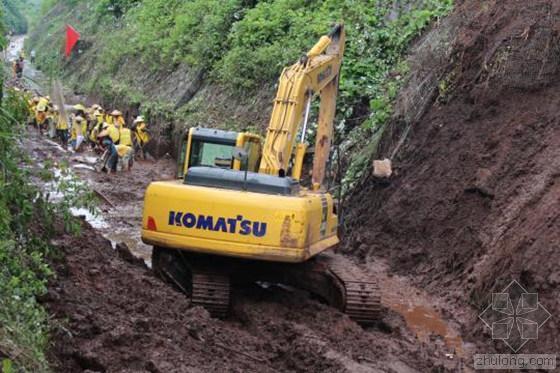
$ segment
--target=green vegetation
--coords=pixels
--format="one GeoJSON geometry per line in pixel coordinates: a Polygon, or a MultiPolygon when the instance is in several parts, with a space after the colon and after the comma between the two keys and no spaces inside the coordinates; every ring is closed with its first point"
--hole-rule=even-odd
{"type": "MultiPolygon", "coordinates": [[[[42,169],[34,170],[31,161],[18,145],[21,140],[20,136],[27,132],[25,127],[29,114],[27,99],[20,91],[9,89],[1,96],[0,109],[0,264],[0,371],[5,373],[14,372],[48,372],[49,368],[45,355],[48,344],[48,315],[36,298],[46,293],[47,280],[53,274],[46,260],[53,255],[53,249],[48,243],[54,232],[55,219],[59,220],[69,232],[78,233],[79,224],[70,213],[70,207],[94,209],[94,202],[91,194],[70,175],[67,167],[60,166],[55,171],[52,164],[45,164],[42,169]],[[31,182],[33,176],[53,186],[52,191],[59,196],[55,201],[31,182]]],[[[0,45],[6,46],[6,39],[0,35],[0,45]]],[[[0,31],[3,26],[0,22],[0,31]]]]}
{"type": "Polygon", "coordinates": [[[8,30],[13,32],[16,34],[23,34],[27,32],[28,26],[28,21],[22,12],[30,5],[28,0],[2,0],[2,4],[4,11],[4,22],[8,30]]]}
{"type": "Polygon", "coordinates": [[[36,232],[40,228],[36,221],[40,221],[43,202],[38,191],[29,181],[30,171],[21,165],[22,155],[16,144],[16,133],[21,133],[27,117],[27,105],[22,96],[13,91],[8,91],[2,102],[0,112],[0,259],[2,265],[0,271],[0,355],[12,361],[3,363],[3,367],[12,366],[22,368],[28,371],[44,371],[48,368],[44,353],[47,343],[47,314],[36,301],[36,297],[46,292],[46,280],[51,273],[44,259],[50,249],[41,235],[36,232]]]}
{"type": "Polygon", "coordinates": [[[99,13],[102,14],[106,13],[111,14],[115,17],[119,18],[127,12],[131,8],[136,4],[140,3],[140,0],[100,0],[97,8],[99,13]]]}
{"type": "Polygon", "coordinates": [[[75,83],[81,90],[135,104],[158,100],[166,101],[170,97],[154,97],[136,77],[151,74],[166,74],[186,65],[193,72],[203,72],[205,86],[223,93],[220,98],[196,97],[179,110],[174,121],[188,124],[221,122],[237,128],[247,128],[255,125],[249,116],[234,120],[224,107],[241,107],[254,114],[263,112],[263,106],[252,106],[257,97],[270,97],[274,90],[274,84],[282,68],[295,61],[323,34],[327,33],[333,22],[344,21],[347,32],[347,43],[339,95],[337,126],[339,143],[352,142],[351,172],[346,175],[345,184],[351,187],[375,151],[371,141],[381,137],[384,126],[392,117],[394,100],[408,72],[404,57],[411,42],[437,18],[445,15],[453,6],[453,0],[414,0],[398,2],[390,0],[181,0],[57,0],[55,4],[64,5],[56,16],[50,16],[48,25],[34,33],[31,44],[37,47],[40,65],[46,67],[58,60],[57,51],[47,47],[54,41],[49,35],[61,35],[60,31],[70,14],[81,14],[75,21],[87,41],[79,67],[68,65],[69,77],[81,77],[75,83]]]}
{"type": "Polygon", "coordinates": [[[0,264],[0,357],[6,373],[9,366],[13,371],[46,372],[49,368],[44,354],[48,344],[48,330],[47,313],[35,298],[46,293],[47,280],[52,274],[46,260],[54,255],[53,249],[48,243],[54,232],[55,224],[61,223],[67,232],[78,234],[80,225],[70,212],[70,208],[86,208],[95,213],[95,201],[91,192],[71,174],[68,167],[47,162],[38,170],[31,167],[31,161],[17,145],[19,136],[26,132],[25,125],[29,114],[26,98],[20,92],[8,90],[2,100],[0,108],[0,264]],[[48,193],[43,192],[30,181],[32,177],[38,178],[52,190],[48,193]]]}

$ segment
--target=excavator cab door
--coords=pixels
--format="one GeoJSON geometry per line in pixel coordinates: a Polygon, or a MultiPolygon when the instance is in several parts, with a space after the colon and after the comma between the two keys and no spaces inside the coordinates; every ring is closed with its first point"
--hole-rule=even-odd
{"type": "Polygon", "coordinates": [[[260,136],[248,133],[240,133],[237,140],[237,149],[243,149],[246,155],[246,159],[242,162],[238,159],[234,159],[233,169],[238,170],[246,171],[257,172],[259,166],[262,148],[262,145],[260,136]]]}

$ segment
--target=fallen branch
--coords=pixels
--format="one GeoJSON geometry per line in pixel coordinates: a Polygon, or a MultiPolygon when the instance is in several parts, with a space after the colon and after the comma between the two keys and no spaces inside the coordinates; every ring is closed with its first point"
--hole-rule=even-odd
{"type": "Polygon", "coordinates": [[[115,205],[104,195],[100,192],[98,190],[94,189],[94,193],[97,195],[113,208],[115,208],[115,205]]]}

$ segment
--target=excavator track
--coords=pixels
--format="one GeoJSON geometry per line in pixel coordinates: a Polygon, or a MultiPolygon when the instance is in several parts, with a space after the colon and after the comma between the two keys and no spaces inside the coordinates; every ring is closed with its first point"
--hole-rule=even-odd
{"type": "Polygon", "coordinates": [[[161,278],[170,283],[185,294],[190,295],[192,304],[204,307],[213,317],[222,318],[226,316],[229,308],[230,300],[230,283],[228,274],[212,270],[199,265],[196,260],[192,260],[180,251],[169,249],[154,247],[152,257],[152,267],[154,272],[161,278]]]}
{"type": "Polygon", "coordinates": [[[342,304],[339,306],[342,311],[355,321],[361,324],[370,324],[376,322],[379,317],[381,307],[380,290],[376,279],[372,276],[363,271],[344,257],[339,255],[335,256],[329,256],[329,271],[341,282],[341,286],[344,292],[342,304]]]}
{"type": "Polygon", "coordinates": [[[381,309],[380,294],[376,279],[343,256],[331,253],[319,255],[305,263],[297,264],[287,264],[246,261],[188,254],[178,250],[154,248],[152,263],[154,272],[186,294],[191,296],[192,303],[203,307],[214,317],[222,318],[226,317],[229,309],[231,292],[230,277],[251,282],[260,280],[285,284],[304,289],[319,296],[360,324],[370,324],[377,321],[381,309]]]}
{"type": "MultiPolygon", "coordinates": [[[[372,324],[378,320],[381,309],[380,292],[376,278],[364,271],[346,257],[332,253],[323,253],[305,263],[294,265],[279,265],[275,269],[278,281],[295,287],[302,288],[314,294],[318,295],[325,300],[332,306],[347,314],[353,320],[363,325],[372,324]]],[[[274,272],[269,269],[269,273],[274,272]]]]}
{"type": "Polygon", "coordinates": [[[229,276],[226,274],[207,271],[202,271],[194,270],[192,273],[192,304],[204,307],[213,317],[224,318],[228,313],[230,301],[230,285],[229,276]]]}

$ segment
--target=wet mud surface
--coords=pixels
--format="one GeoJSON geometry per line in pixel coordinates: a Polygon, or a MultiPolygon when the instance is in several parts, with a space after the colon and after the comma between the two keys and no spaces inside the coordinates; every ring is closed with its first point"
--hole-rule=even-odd
{"type": "MultiPolygon", "coordinates": [[[[157,372],[205,372],[209,371],[256,372],[389,372],[470,371],[473,353],[509,352],[500,341],[492,342],[490,333],[478,319],[491,294],[515,278],[537,293],[550,312],[560,310],[558,297],[560,249],[559,130],[558,120],[560,68],[553,45],[557,45],[559,5],[542,0],[531,3],[511,0],[484,3],[459,1],[454,16],[461,20],[446,78],[453,88],[442,101],[435,100],[413,128],[395,163],[397,172],[390,182],[381,184],[372,178],[364,179],[350,202],[349,226],[342,250],[379,278],[384,314],[378,324],[365,329],[306,293],[277,286],[236,288],[232,314],[225,320],[213,319],[201,308],[191,306],[189,298],[155,278],[148,267],[151,249],[140,242],[139,233],[144,188],[153,180],[172,179],[175,172],[174,161],[163,158],[156,163],[140,162],[130,172],[109,176],[92,171],[93,153],[71,154],[31,130],[24,146],[38,166],[46,161],[68,163],[76,175],[100,196],[100,217],[86,217],[80,238],[62,234],[53,242],[64,255],[54,264],[57,275],[44,302],[55,323],[51,360],[56,371],[157,372]],[[543,53],[540,64],[525,59],[543,53]]],[[[528,343],[526,352],[555,353],[559,343],[554,320],[544,327],[539,343],[528,343]]],[[[394,139],[384,139],[383,146],[390,148],[398,139],[399,131],[393,131],[394,139]]]]}
{"type": "Polygon", "coordinates": [[[378,324],[364,329],[339,312],[304,292],[277,286],[236,288],[231,315],[225,320],[212,319],[204,309],[191,306],[189,298],[156,278],[148,267],[152,249],[139,241],[143,190],[151,181],[172,178],[175,168],[174,160],[166,159],[155,162],[138,162],[130,172],[107,175],[94,172],[91,166],[95,159],[93,154],[67,152],[51,140],[41,137],[31,127],[24,146],[31,151],[32,158],[56,165],[64,161],[81,180],[100,195],[100,216],[84,216],[81,236],[60,235],[52,242],[64,253],[62,261],[54,263],[58,278],[52,282],[44,304],[54,316],[57,327],[53,336],[52,362],[57,371],[103,371],[114,372],[137,371],[167,372],[246,371],[262,372],[271,371],[423,372],[436,367],[453,372],[467,359],[461,351],[462,342],[456,337],[455,327],[432,306],[437,303],[422,292],[408,289],[408,281],[386,274],[387,267],[379,266],[379,279],[388,290],[383,292],[384,315],[378,324]]]}

